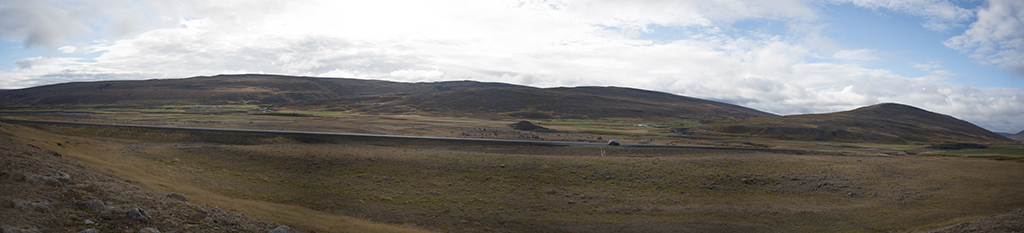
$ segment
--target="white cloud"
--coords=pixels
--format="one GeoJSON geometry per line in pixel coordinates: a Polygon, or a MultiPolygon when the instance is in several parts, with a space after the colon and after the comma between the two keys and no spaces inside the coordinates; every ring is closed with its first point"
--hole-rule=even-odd
{"type": "Polygon", "coordinates": [[[55,1],[39,0],[41,1],[7,1],[0,4],[0,37],[6,40],[23,42],[23,47],[29,48],[41,46],[55,48],[59,43],[76,38],[86,36],[92,33],[91,29],[82,22],[82,18],[60,7],[66,7],[55,1]]]}
{"type": "Polygon", "coordinates": [[[851,62],[864,62],[868,61],[881,60],[880,58],[874,55],[875,50],[869,49],[860,49],[858,50],[841,50],[835,53],[832,57],[839,60],[851,62]]]}
{"type": "Polygon", "coordinates": [[[972,24],[963,34],[956,36],[944,42],[946,46],[969,54],[972,59],[982,64],[996,66],[1018,74],[1024,76],[1024,1],[1012,0],[990,0],[986,7],[978,11],[978,20],[972,24]]]}
{"type": "Polygon", "coordinates": [[[943,66],[933,61],[934,62],[922,63],[915,63],[911,62],[911,67],[924,71],[927,71],[932,76],[948,77],[958,75],[951,71],[941,69],[943,66]]]}
{"type": "Polygon", "coordinates": [[[397,77],[404,80],[428,80],[443,77],[444,73],[443,71],[435,69],[430,70],[408,69],[399,70],[390,72],[389,75],[393,77],[397,77]]]}
{"type": "MultiPolygon", "coordinates": [[[[989,129],[1024,128],[1020,88],[975,88],[949,83],[941,77],[951,75],[936,63],[909,65],[932,73],[925,77],[904,77],[885,70],[865,68],[864,63],[880,60],[873,48],[847,49],[817,32],[822,28],[814,23],[818,11],[803,1],[592,1],[312,1],[297,5],[281,1],[244,2],[204,1],[165,3],[170,11],[152,10],[158,18],[173,17],[174,26],[155,29],[128,25],[121,27],[139,32],[126,38],[60,47],[63,52],[101,52],[92,62],[73,58],[46,63],[27,60],[23,69],[0,73],[3,87],[22,87],[59,82],[110,79],[174,78],[227,73],[269,73],[327,77],[340,77],[410,81],[474,80],[504,82],[546,87],[591,85],[636,87],[729,102],[781,114],[810,113],[837,111],[883,102],[901,102],[974,121],[989,129]],[[746,20],[774,20],[801,26],[797,36],[766,35],[736,36],[726,35],[732,23],[746,20]],[[687,31],[687,37],[656,43],[634,36],[654,25],[687,31]],[[806,62],[811,58],[824,58],[827,62],[806,62]]],[[[855,2],[859,6],[893,9],[946,23],[961,22],[961,11],[943,6],[944,1],[896,1],[896,5],[879,5],[872,1],[855,2]],[[936,3],[942,9],[921,8],[924,3],[936,3]]]]}
{"type": "Polygon", "coordinates": [[[934,70],[940,68],[942,68],[942,66],[936,62],[931,62],[927,63],[911,63],[911,67],[914,68],[919,69],[923,71],[929,71],[934,70]]]}
{"type": "Polygon", "coordinates": [[[874,9],[884,9],[897,12],[906,13],[916,16],[925,18],[926,21],[921,25],[930,30],[942,32],[948,31],[957,27],[962,26],[962,22],[970,20],[975,13],[971,10],[962,8],[952,3],[948,0],[831,0],[837,3],[849,3],[859,7],[874,9]]]}
{"type": "Polygon", "coordinates": [[[0,2],[0,39],[12,41],[22,41],[25,48],[44,47],[55,49],[72,42],[92,38],[97,32],[108,37],[121,38],[156,28],[177,26],[186,11],[192,11],[189,6],[199,5],[194,0],[178,1],[114,0],[78,1],[50,0],[17,0],[0,2]]]}

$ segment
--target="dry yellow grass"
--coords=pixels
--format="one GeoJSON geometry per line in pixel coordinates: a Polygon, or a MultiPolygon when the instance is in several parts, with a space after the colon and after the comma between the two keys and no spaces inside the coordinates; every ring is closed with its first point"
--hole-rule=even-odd
{"type": "Polygon", "coordinates": [[[684,231],[735,229],[753,231],[808,232],[905,232],[926,231],[1024,206],[1024,163],[964,158],[904,156],[883,156],[868,153],[863,156],[797,155],[728,151],[616,147],[459,146],[418,144],[374,146],[375,142],[340,142],[328,144],[303,144],[287,137],[250,135],[236,143],[194,142],[193,137],[208,137],[203,135],[147,130],[122,130],[99,127],[40,126],[32,127],[4,124],[0,128],[4,133],[76,159],[114,175],[163,191],[183,193],[197,202],[236,210],[265,220],[322,231],[345,229],[380,232],[425,229],[447,231],[611,231],[625,227],[655,231],[684,231]]]}
{"type": "Polygon", "coordinates": [[[431,232],[416,227],[384,224],[362,219],[312,210],[304,207],[270,202],[229,197],[212,191],[205,187],[197,186],[181,168],[142,158],[122,155],[110,152],[133,142],[124,140],[104,138],[96,139],[52,134],[21,126],[0,123],[0,132],[44,149],[56,151],[73,160],[77,160],[106,174],[136,183],[163,193],[173,192],[186,195],[191,202],[221,207],[228,210],[237,211],[266,221],[295,226],[305,229],[329,232],[431,232]]]}

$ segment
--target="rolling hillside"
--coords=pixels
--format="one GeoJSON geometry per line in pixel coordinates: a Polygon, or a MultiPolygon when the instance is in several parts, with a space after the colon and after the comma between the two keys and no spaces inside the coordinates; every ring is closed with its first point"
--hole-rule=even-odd
{"type": "Polygon", "coordinates": [[[923,142],[1010,142],[1011,140],[967,122],[950,116],[927,111],[914,107],[900,104],[886,103],[835,113],[796,115],[714,123],[691,128],[681,128],[676,131],[687,133],[698,129],[727,134],[760,137],[800,140],[823,141],[904,143],[923,142]]]}
{"type": "Polygon", "coordinates": [[[1024,141],[1024,131],[1022,131],[1010,136],[1006,136],[1009,138],[1016,141],[1024,141]]]}
{"type": "Polygon", "coordinates": [[[991,132],[959,119],[900,104],[882,104],[836,113],[780,116],[740,106],[659,92],[617,87],[578,87],[538,88],[511,84],[464,81],[413,83],[337,78],[322,78],[268,75],[217,75],[219,76],[160,80],[87,82],[58,84],[24,89],[0,91],[0,110],[34,109],[65,109],[110,107],[127,108],[152,108],[167,105],[254,105],[282,110],[315,110],[388,115],[392,114],[490,119],[562,119],[619,120],[655,122],[702,122],[701,126],[681,128],[676,131],[686,134],[702,131],[735,136],[776,138],[798,140],[907,143],[918,142],[971,142],[1012,141],[1006,137],[991,132]]]}
{"type": "Polygon", "coordinates": [[[734,105],[657,92],[614,87],[538,88],[509,84],[461,81],[426,83],[406,83],[372,80],[300,77],[272,75],[219,75],[219,76],[161,80],[66,83],[0,92],[0,108],[9,109],[34,108],[54,108],[58,109],[113,106],[207,105],[252,104],[267,107],[294,109],[341,111],[375,114],[414,114],[419,115],[487,118],[500,118],[515,117],[532,119],[547,118],[601,119],[610,118],[635,118],[654,121],[691,121],[710,122],[776,116],[769,113],[734,105]]]}

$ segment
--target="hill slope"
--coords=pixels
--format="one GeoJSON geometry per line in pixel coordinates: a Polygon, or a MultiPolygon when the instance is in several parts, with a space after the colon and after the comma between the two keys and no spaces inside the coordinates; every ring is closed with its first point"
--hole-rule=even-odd
{"type": "Polygon", "coordinates": [[[500,83],[461,81],[426,83],[406,83],[372,80],[300,77],[271,75],[221,75],[210,77],[197,77],[181,79],[134,81],[114,81],[69,83],[0,92],[0,108],[66,108],[108,106],[131,106],[252,104],[287,108],[389,114],[409,114],[462,117],[578,118],[593,119],[623,117],[653,120],[683,120],[707,122],[726,120],[739,120],[758,117],[770,117],[775,115],[739,106],[664,93],[617,87],[539,88],[500,83]]]}
{"type": "Polygon", "coordinates": [[[965,121],[946,115],[931,112],[907,105],[886,103],[835,113],[796,115],[709,124],[697,127],[679,129],[680,132],[691,132],[695,129],[705,130],[727,134],[786,139],[798,140],[895,143],[928,142],[1008,142],[1012,140],[984,129],[965,121]]]}
{"type": "Polygon", "coordinates": [[[1024,141],[1024,131],[1022,131],[1010,136],[1006,136],[1009,138],[1016,141],[1024,141]]]}
{"type": "Polygon", "coordinates": [[[207,206],[192,204],[140,186],[134,182],[116,179],[99,173],[94,169],[62,158],[60,154],[12,139],[8,135],[0,134],[0,161],[3,165],[0,175],[0,203],[4,203],[0,216],[5,220],[0,223],[1,232],[75,232],[91,228],[100,232],[138,232],[145,227],[155,228],[164,232],[224,232],[228,230],[246,232],[268,232],[276,226],[247,216],[207,206]],[[147,213],[145,219],[131,218],[125,214],[132,208],[137,208],[147,213]],[[86,221],[95,222],[92,224],[82,224],[86,221]]]}

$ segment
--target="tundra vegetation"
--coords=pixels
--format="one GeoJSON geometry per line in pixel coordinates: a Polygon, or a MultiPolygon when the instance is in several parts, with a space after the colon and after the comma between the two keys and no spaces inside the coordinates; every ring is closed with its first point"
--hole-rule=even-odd
{"type": "Polygon", "coordinates": [[[796,141],[768,138],[658,136],[664,130],[646,122],[603,121],[564,121],[540,125],[559,131],[544,133],[514,130],[507,125],[516,121],[420,116],[385,116],[344,113],[301,112],[308,117],[296,118],[297,111],[279,110],[272,114],[258,113],[259,107],[214,115],[192,106],[169,106],[158,112],[151,109],[97,109],[72,113],[36,112],[6,113],[4,117],[149,125],[417,135],[432,136],[599,142],[614,140],[629,144],[714,145],[747,148],[800,148],[805,152],[785,153],[769,151],[655,147],[480,145],[412,141],[316,140],[283,134],[223,133],[11,122],[0,123],[0,133],[54,152],[120,179],[129,180],[162,193],[181,193],[191,202],[217,206],[268,221],[319,232],[341,231],[353,228],[388,231],[457,231],[476,232],[569,231],[573,232],[628,231],[678,232],[715,231],[798,232],[927,231],[1024,207],[1024,165],[1018,144],[994,144],[985,149],[951,151],[926,148],[924,143],[891,144],[796,141]]]}

